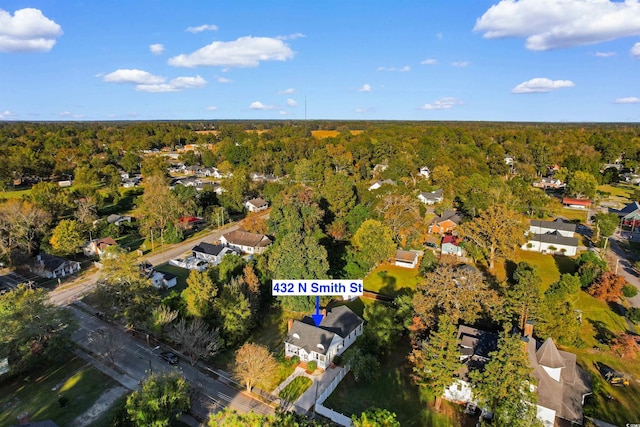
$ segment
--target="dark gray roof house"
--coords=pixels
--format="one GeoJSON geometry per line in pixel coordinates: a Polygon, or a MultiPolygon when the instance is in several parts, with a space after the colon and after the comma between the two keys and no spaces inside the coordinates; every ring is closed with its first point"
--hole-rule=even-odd
{"type": "Polygon", "coordinates": [[[576,232],[576,224],[571,223],[564,220],[560,218],[556,218],[554,221],[536,220],[530,220],[530,227],[536,227],[542,229],[556,230],[569,232],[574,233],[576,232]]]}
{"type": "Polygon", "coordinates": [[[325,369],[330,365],[334,357],[341,354],[362,334],[364,321],[346,306],[340,306],[332,308],[324,317],[317,327],[312,318],[306,317],[301,321],[289,321],[289,330],[285,342],[285,357],[299,357],[302,362],[316,361],[318,367],[325,369]]]}

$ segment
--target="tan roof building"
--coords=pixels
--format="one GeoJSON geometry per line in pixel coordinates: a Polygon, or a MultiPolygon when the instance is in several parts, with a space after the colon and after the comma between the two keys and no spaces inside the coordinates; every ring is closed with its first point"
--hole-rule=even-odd
{"type": "Polygon", "coordinates": [[[259,254],[265,251],[268,246],[273,242],[265,235],[257,233],[252,233],[239,229],[222,235],[221,242],[225,245],[237,248],[245,252],[252,254],[259,254]]]}

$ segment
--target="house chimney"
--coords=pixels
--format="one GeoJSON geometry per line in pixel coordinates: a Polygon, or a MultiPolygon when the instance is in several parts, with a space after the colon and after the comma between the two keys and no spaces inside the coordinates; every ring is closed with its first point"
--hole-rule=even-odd
{"type": "Polygon", "coordinates": [[[528,322],[527,320],[524,326],[524,336],[532,339],[533,335],[534,322],[529,320],[528,322]]]}
{"type": "Polygon", "coordinates": [[[25,412],[17,416],[18,425],[28,425],[30,421],[28,412],[25,412]]]}
{"type": "Polygon", "coordinates": [[[292,328],[293,324],[293,319],[289,318],[291,319],[288,319],[288,325],[287,323],[288,328],[288,332],[290,332],[292,328]]]}

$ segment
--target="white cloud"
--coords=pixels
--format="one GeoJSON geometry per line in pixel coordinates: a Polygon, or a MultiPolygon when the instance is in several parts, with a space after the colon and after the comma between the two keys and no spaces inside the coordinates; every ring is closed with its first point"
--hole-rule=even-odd
{"type": "Polygon", "coordinates": [[[633,46],[630,51],[631,55],[635,57],[640,59],[640,42],[636,43],[633,46]]]}
{"type": "Polygon", "coordinates": [[[512,93],[516,94],[545,93],[562,88],[574,87],[575,85],[571,80],[553,80],[546,78],[534,78],[518,85],[512,89],[512,93]]]}
{"type": "Polygon", "coordinates": [[[182,54],[169,59],[168,63],[173,66],[182,67],[211,66],[242,67],[257,67],[261,61],[273,61],[271,60],[284,61],[293,58],[294,54],[290,47],[280,40],[274,38],[245,36],[233,41],[226,42],[216,41],[190,54],[182,54]]]}
{"type": "Polygon", "coordinates": [[[526,37],[526,49],[539,51],[599,43],[640,34],[640,3],[636,0],[615,1],[603,0],[502,0],[487,10],[476,22],[474,30],[483,33],[484,38],[526,37]]]}
{"type": "Polygon", "coordinates": [[[58,114],[59,117],[64,118],[71,118],[78,119],[83,118],[86,116],[79,114],[74,114],[68,111],[63,111],[58,114]]]}
{"type": "Polygon", "coordinates": [[[165,49],[164,45],[162,44],[151,44],[149,47],[150,51],[155,55],[159,55],[163,53],[165,49]]]}
{"type": "Polygon", "coordinates": [[[286,115],[288,114],[287,111],[281,110],[279,112],[280,115],[286,115]]]}
{"type": "Polygon", "coordinates": [[[443,39],[443,34],[442,32],[438,32],[436,35],[437,38],[439,39],[443,39]]]}
{"type": "Polygon", "coordinates": [[[295,93],[295,89],[293,88],[290,88],[276,92],[277,95],[287,95],[295,93]]]}
{"type": "Polygon", "coordinates": [[[295,33],[293,34],[281,36],[277,36],[276,38],[280,40],[293,40],[306,37],[306,35],[302,33],[295,33]]]}
{"type": "Polygon", "coordinates": [[[297,101],[293,100],[295,99],[288,98],[286,102],[289,107],[293,107],[297,106],[297,101]]]}
{"type": "Polygon", "coordinates": [[[369,108],[358,107],[354,109],[354,112],[359,114],[371,112],[373,110],[369,108]]]}
{"type": "Polygon", "coordinates": [[[619,98],[614,101],[617,104],[635,104],[640,103],[640,98],[636,97],[627,97],[623,98],[619,98]]]}
{"type": "Polygon", "coordinates": [[[463,68],[468,66],[469,64],[469,62],[467,61],[455,61],[457,62],[452,62],[451,65],[455,67],[463,68]]]}
{"type": "Polygon", "coordinates": [[[146,84],[148,85],[153,84],[159,84],[165,82],[165,77],[157,76],[145,71],[136,69],[119,69],[102,77],[103,81],[113,83],[123,83],[146,84]]]}
{"type": "Polygon", "coordinates": [[[205,31],[217,31],[218,29],[217,25],[212,24],[208,25],[206,24],[204,25],[196,26],[192,26],[188,27],[185,31],[193,33],[197,33],[205,31]]]}
{"type": "Polygon", "coordinates": [[[7,11],[0,9],[0,52],[47,52],[51,50],[56,42],[56,38],[61,36],[63,32],[60,25],[43,15],[39,9],[31,8],[23,8],[25,9],[16,10],[13,16],[7,11]]]}
{"type": "Polygon", "coordinates": [[[616,55],[616,53],[611,51],[607,51],[609,52],[597,52],[593,53],[594,56],[599,57],[605,58],[607,57],[611,57],[616,55]]]}
{"type": "Polygon", "coordinates": [[[410,71],[410,66],[407,65],[403,67],[382,67],[382,66],[377,68],[378,71],[389,71],[406,72],[410,71]]]}
{"type": "Polygon", "coordinates": [[[223,77],[217,76],[215,78],[219,83],[223,83],[224,84],[233,82],[233,80],[223,77]]]}
{"type": "Polygon", "coordinates": [[[277,109],[277,107],[272,105],[266,105],[259,101],[255,101],[250,104],[249,109],[254,110],[273,110],[277,109]]]}
{"type": "Polygon", "coordinates": [[[205,109],[208,111],[217,111],[218,109],[218,107],[216,106],[207,106],[205,109]]]}
{"type": "Polygon", "coordinates": [[[196,88],[204,86],[207,83],[205,79],[198,75],[194,77],[179,77],[172,79],[169,83],[153,84],[138,84],[135,89],[139,91],[160,93],[163,92],[177,92],[186,89],[196,88]]]}
{"type": "Polygon", "coordinates": [[[8,110],[3,111],[5,112],[0,112],[0,120],[5,120],[10,119],[16,115],[12,112],[8,110]]]}
{"type": "Polygon", "coordinates": [[[357,90],[360,92],[371,92],[372,89],[370,84],[365,84],[359,89],[357,90]]]}
{"type": "Polygon", "coordinates": [[[438,63],[438,60],[433,58],[428,58],[420,62],[420,64],[425,65],[434,65],[438,63]]]}
{"type": "Polygon", "coordinates": [[[430,104],[425,104],[419,108],[422,110],[437,110],[450,109],[455,106],[465,104],[462,101],[452,97],[443,97],[430,104]]]}

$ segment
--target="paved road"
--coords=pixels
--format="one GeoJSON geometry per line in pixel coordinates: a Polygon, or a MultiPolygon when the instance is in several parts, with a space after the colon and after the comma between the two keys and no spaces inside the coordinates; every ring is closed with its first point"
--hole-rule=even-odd
{"type": "Polygon", "coordinates": [[[632,298],[627,298],[632,307],[640,307],[640,279],[632,266],[634,259],[629,259],[627,253],[622,249],[617,240],[620,236],[615,236],[609,239],[610,244],[609,249],[609,253],[613,254],[617,260],[617,274],[622,275],[630,285],[634,286],[639,289],[639,294],[632,298]]]}
{"type": "Polygon", "coordinates": [[[74,341],[81,347],[93,351],[99,351],[96,345],[91,343],[91,337],[96,335],[100,331],[101,335],[112,334],[118,337],[114,348],[122,348],[116,352],[114,358],[114,364],[125,374],[119,375],[118,381],[130,388],[134,388],[142,380],[147,377],[149,370],[156,372],[178,371],[193,385],[201,390],[199,404],[204,407],[205,412],[227,406],[239,412],[245,413],[251,411],[264,414],[274,414],[273,408],[232,387],[212,378],[193,367],[187,361],[181,360],[178,365],[172,366],[160,359],[158,353],[163,349],[153,349],[124,333],[117,327],[85,313],[74,306],[69,306],[78,321],[79,327],[73,336],[74,341]]]}
{"type": "MultiPolygon", "coordinates": [[[[141,258],[147,261],[154,265],[165,263],[171,259],[181,257],[188,252],[198,243],[202,241],[211,243],[219,240],[222,235],[240,228],[240,224],[236,223],[220,229],[212,231],[205,235],[192,238],[178,244],[167,246],[164,251],[143,257],[141,258]]],[[[64,284],[49,292],[49,296],[52,303],[56,305],[68,305],[78,298],[88,293],[95,287],[99,277],[99,271],[97,271],[79,277],[72,281],[64,284]]],[[[262,218],[268,218],[270,212],[266,211],[258,216],[262,218]]]]}

